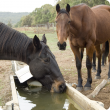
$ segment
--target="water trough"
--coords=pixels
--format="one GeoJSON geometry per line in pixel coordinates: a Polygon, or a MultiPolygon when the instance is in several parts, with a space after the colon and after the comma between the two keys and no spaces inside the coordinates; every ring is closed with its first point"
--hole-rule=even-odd
{"type": "MultiPolygon", "coordinates": [[[[72,87],[68,84],[65,85],[67,85],[67,89],[66,93],[70,104],[71,102],[75,107],[76,109],[73,110],[106,110],[105,108],[101,106],[95,101],[89,99],[81,93],[72,87]]],[[[10,101],[10,104],[5,108],[8,108],[3,110],[20,110],[18,98],[15,84],[15,80],[14,79],[16,78],[16,74],[15,76],[11,75],[10,77],[10,81],[12,92],[12,101],[10,101]],[[13,107],[14,109],[11,108],[13,107]],[[12,106],[13,105],[15,106],[12,106]]],[[[19,78],[23,79],[20,77],[19,77],[19,78]]],[[[69,109],[64,109],[67,110],[69,109]]],[[[32,110],[34,110],[33,108],[32,110]]]]}

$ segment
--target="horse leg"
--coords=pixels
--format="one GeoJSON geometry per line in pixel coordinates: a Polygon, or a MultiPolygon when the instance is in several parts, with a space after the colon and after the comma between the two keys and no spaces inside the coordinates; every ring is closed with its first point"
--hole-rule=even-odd
{"type": "Polygon", "coordinates": [[[105,63],[106,65],[106,57],[108,56],[109,50],[109,42],[107,40],[104,44],[103,42],[102,49],[102,65],[103,67],[105,63]]]}
{"type": "Polygon", "coordinates": [[[109,66],[108,77],[109,81],[110,79],[110,40],[109,42],[109,56],[108,54],[109,66]]]}
{"type": "Polygon", "coordinates": [[[84,48],[81,48],[80,52],[81,56],[81,62],[83,58],[84,48]]]}
{"type": "Polygon", "coordinates": [[[103,67],[106,59],[104,53],[102,53],[102,65],[103,67]]]}
{"type": "Polygon", "coordinates": [[[107,40],[105,43],[105,53],[104,51],[105,57],[104,62],[106,65],[106,59],[109,53],[109,42],[107,40]]]}
{"type": "Polygon", "coordinates": [[[102,66],[104,66],[105,60],[105,43],[103,43],[102,46],[102,66]]]}
{"type": "Polygon", "coordinates": [[[83,79],[82,81],[81,67],[81,55],[79,51],[79,48],[78,47],[74,47],[70,42],[70,46],[75,56],[76,66],[78,74],[78,81],[77,88],[75,88],[79,91],[81,91],[83,88],[82,83],[83,79]]]}
{"type": "Polygon", "coordinates": [[[92,60],[94,49],[94,44],[93,46],[92,42],[89,42],[86,47],[86,62],[87,72],[88,76],[87,81],[84,87],[84,90],[90,90],[91,88],[92,79],[91,72],[92,64],[92,60]]]}
{"type": "Polygon", "coordinates": [[[78,84],[76,89],[79,91],[81,91],[83,89],[82,82],[84,80],[82,80],[81,67],[81,60],[78,60],[80,59],[76,56],[75,55],[76,62],[76,66],[78,74],[78,84]]]}
{"type": "Polygon", "coordinates": [[[101,52],[100,45],[96,46],[95,47],[96,51],[96,55],[98,58],[98,64],[97,73],[95,78],[98,79],[102,78],[101,77],[100,75],[101,71],[101,52]]]}
{"type": "Polygon", "coordinates": [[[93,57],[92,69],[95,73],[96,69],[96,52],[94,50],[93,57]]]}

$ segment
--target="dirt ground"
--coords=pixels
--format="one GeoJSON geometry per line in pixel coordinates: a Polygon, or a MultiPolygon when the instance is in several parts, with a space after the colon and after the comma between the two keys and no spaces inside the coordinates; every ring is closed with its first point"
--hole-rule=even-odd
{"type": "Polygon", "coordinates": [[[0,106],[2,106],[7,102],[11,100],[11,93],[10,80],[9,78],[11,77],[9,77],[11,73],[12,75],[13,73],[11,69],[11,61],[7,61],[3,60],[5,61],[0,60],[0,106]]]}
{"type": "MultiPolygon", "coordinates": [[[[69,49],[65,50],[67,51],[59,51],[55,53],[54,53],[56,57],[56,59],[60,68],[61,71],[65,79],[68,83],[77,83],[77,73],[75,63],[74,56],[71,50],[69,49]]],[[[4,105],[6,102],[11,100],[11,93],[10,84],[9,75],[12,74],[13,74],[11,65],[11,61],[0,61],[0,105],[4,105]]],[[[106,109],[109,108],[110,104],[110,83],[107,83],[106,85],[99,93],[96,97],[92,98],[93,100],[100,101],[104,103],[104,106],[106,109]]],[[[107,79],[108,68],[108,64],[107,64],[103,67],[102,68],[101,79],[96,80],[95,77],[96,72],[92,72],[92,76],[93,80],[92,85],[92,89],[88,91],[82,91],[83,94],[87,96],[89,94],[93,91],[98,84],[100,84],[103,79],[107,79]]],[[[85,85],[87,79],[86,68],[85,58],[85,54],[84,52],[84,57],[82,63],[82,69],[83,85],[85,85]]]]}

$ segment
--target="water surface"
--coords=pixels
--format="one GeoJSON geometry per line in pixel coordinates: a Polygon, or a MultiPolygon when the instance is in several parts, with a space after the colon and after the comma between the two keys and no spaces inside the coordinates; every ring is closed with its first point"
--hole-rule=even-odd
{"type": "Polygon", "coordinates": [[[18,81],[15,81],[17,90],[18,98],[19,102],[20,110],[79,110],[75,108],[73,104],[70,103],[68,98],[67,97],[66,93],[61,94],[55,93],[51,93],[45,89],[43,88],[32,88],[28,89],[27,85],[18,83],[18,81]]]}

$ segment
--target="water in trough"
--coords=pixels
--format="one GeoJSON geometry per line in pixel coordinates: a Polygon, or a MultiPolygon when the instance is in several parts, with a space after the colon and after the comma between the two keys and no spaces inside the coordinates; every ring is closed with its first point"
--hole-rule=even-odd
{"type": "Polygon", "coordinates": [[[34,88],[28,89],[27,85],[26,83],[20,84],[18,80],[16,78],[15,80],[16,88],[19,102],[20,110],[79,110],[75,108],[73,104],[71,104],[66,94],[66,93],[61,94],[55,93],[51,93],[45,89],[43,88],[34,88]]]}

